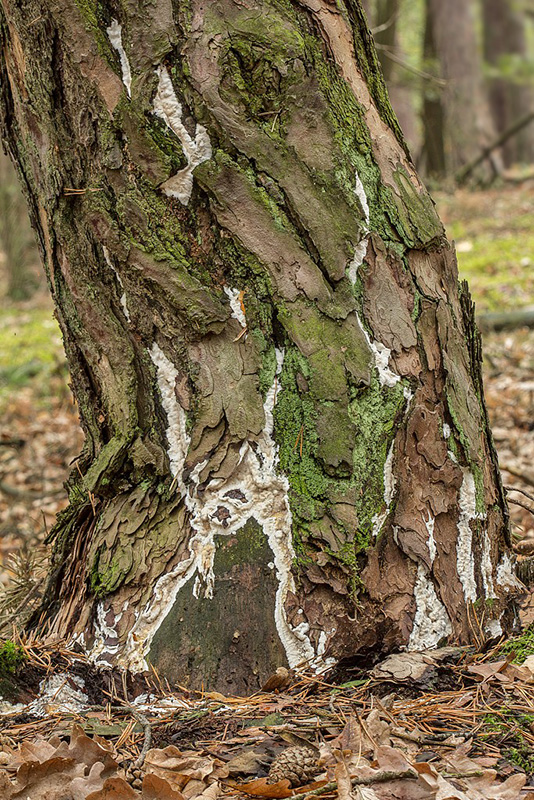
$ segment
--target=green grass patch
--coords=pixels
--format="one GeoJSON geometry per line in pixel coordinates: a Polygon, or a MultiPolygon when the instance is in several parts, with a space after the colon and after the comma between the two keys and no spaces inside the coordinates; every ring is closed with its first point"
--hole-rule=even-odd
{"type": "Polygon", "coordinates": [[[532,225],[531,200],[526,189],[505,187],[481,192],[460,190],[452,195],[436,193],[438,210],[445,223],[448,237],[454,241],[456,246],[460,278],[467,280],[478,312],[511,310],[534,304],[534,231],[532,225]]]}
{"type": "Polygon", "coordinates": [[[509,762],[513,763],[530,775],[534,774],[534,750],[530,744],[530,739],[534,723],[534,713],[521,713],[504,707],[499,710],[485,716],[483,727],[478,734],[478,738],[490,743],[494,742],[500,748],[503,755],[509,762]]]}
{"type": "Polygon", "coordinates": [[[28,309],[14,305],[0,310],[0,406],[4,405],[13,394],[25,386],[34,383],[38,389],[37,396],[44,399],[50,394],[51,384],[60,375],[66,385],[67,371],[60,331],[49,307],[28,309]]]}

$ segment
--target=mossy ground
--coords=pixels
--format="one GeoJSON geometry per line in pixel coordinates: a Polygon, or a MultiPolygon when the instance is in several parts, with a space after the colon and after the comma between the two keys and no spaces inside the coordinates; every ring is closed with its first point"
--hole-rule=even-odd
{"type": "Polygon", "coordinates": [[[511,310],[534,303],[534,232],[532,226],[531,193],[528,188],[500,187],[489,191],[471,192],[463,189],[449,195],[434,193],[440,215],[445,222],[448,236],[456,242],[460,277],[468,280],[471,293],[475,301],[477,312],[511,310]]]}
{"type": "Polygon", "coordinates": [[[50,397],[60,391],[68,391],[67,382],[68,377],[60,331],[57,323],[53,317],[47,301],[34,308],[29,303],[8,305],[7,302],[0,310],[0,411],[4,408],[7,401],[12,398],[13,393],[30,384],[34,385],[35,390],[34,394],[35,402],[42,407],[47,407],[50,397]]]}
{"type": "Polygon", "coordinates": [[[514,654],[513,663],[521,664],[528,657],[534,654],[534,624],[527,627],[523,633],[519,636],[511,638],[502,645],[499,650],[499,656],[505,657],[512,653],[514,654]]]}
{"type": "Polygon", "coordinates": [[[534,772],[534,751],[530,743],[534,721],[534,714],[520,712],[504,708],[498,713],[487,714],[483,722],[483,730],[479,732],[478,737],[489,743],[494,743],[501,748],[502,755],[509,761],[531,776],[534,772]]]}

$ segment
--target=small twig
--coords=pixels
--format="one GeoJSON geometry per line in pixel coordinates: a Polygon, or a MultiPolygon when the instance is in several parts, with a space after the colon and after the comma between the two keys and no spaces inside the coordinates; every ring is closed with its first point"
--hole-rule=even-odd
{"type": "Polygon", "coordinates": [[[233,342],[238,342],[241,338],[247,334],[248,330],[248,326],[245,326],[238,335],[234,338],[233,342]]]}
{"type": "Polygon", "coordinates": [[[130,707],[127,707],[136,720],[144,727],[144,742],[139,756],[134,763],[135,768],[140,769],[143,765],[147,754],[151,746],[152,740],[152,728],[151,724],[146,716],[140,712],[130,707]]]}
{"type": "Polygon", "coordinates": [[[23,489],[9,485],[2,481],[0,481],[0,492],[12,497],[31,500],[39,500],[44,498],[58,495],[65,492],[64,488],[57,489],[45,490],[41,492],[23,489]]]}
{"type": "Polygon", "coordinates": [[[419,77],[432,82],[442,88],[446,86],[447,82],[443,79],[422,70],[410,64],[395,52],[396,51],[389,46],[378,43],[375,44],[376,49],[384,53],[389,58],[407,71],[419,77]]]}
{"type": "Polygon", "coordinates": [[[529,112],[513,123],[487,146],[483,148],[478,156],[459,170],[455,176],[458,183],[462,184],[474,170],[481,163],[493,153],[493,151],[505,144],[511,138],[521,131],[523,128],[534,120],[534,111],[529,112]]]}
{"type": "Polygon", "coordinates": [[[531,500],[534,501],[534,495],[518,487],[505,485],[504,488],[507,492],[512,492],[510,491],[518,492],[522,494],[531,500]]]}
{"type": "Polygon", "coordinates": [[[443,777],[447,779],[450,778],[456,778],[460,779],[461,778],[480,777],[484,775],[484,772],[481,770],[473,770],[465,772],[441,773],[443,777]]]}
{"type": "Polygon", "coordinates": [[[527,471],[508,463],[501,463],[500,465],[501,471],[507,472],[514,476],[519,478],[530,485],[534,485],[534,475],[527,471]]]}
{"type": "MultiPolygon", "coordinates": [[[[403,779],[408,779],[417,780],[419,776],[413,769],[401,771],[385,771],[376,773],[376,775],[366,778],[360,778],[356,777],[351,779],[351,785],[354,786],[362,785],[366,786],[370,785],[403,779]]],[[[301,800],[307,800],[307,798],[311,798],[323,795],[337,790],[337,781],[332,781],[317,789],[302,795],[296,795],[301,800]]]]}
{"type": "Polygon", "coordinates": [[[293,448],[293,452],[295,452],[300,442],[300,455],[302,458],[303,438],[304,425],[302,424],[298,435],[293,448]]]}
{"type": "Polygon", "coordinates": [[[517,505],[525,509],[534,515],[534,505],[525,502],[517,499],[513,499],[509,497],[507,497],[508,504],[509,503],[513,503],[511,504],[517,505]]]}

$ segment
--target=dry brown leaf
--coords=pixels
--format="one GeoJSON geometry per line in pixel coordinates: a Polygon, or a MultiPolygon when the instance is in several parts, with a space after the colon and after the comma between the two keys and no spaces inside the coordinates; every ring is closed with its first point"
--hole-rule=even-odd
{"type": "Polygon", "coordinates": [[[521,791],[525,784],[526,780],[526,775],[518,773],[510,777],[502,783],[497,781],[497,772],[493,770],[486,770],[483,776],[465,779],[465,782],[467,787],[466,792],[469,800],[518,800],[521,796],[521,791]]]}
{"type": "Polygon", "coordinates": [[[413,771],[413,764],[408,761],[405,756],[400,750],[387,745],[379,746],[375,753],[375,759],[380,770],[386,771],[401,772],[412,769],[413,771]]]}
{"type": "Polygon", "coordinates": [[[144,775],[142,786],[142,796],[143,800],[183,800],[183,795],[172,788],[167,781],[153,774],[144,775]]]}
{"type": "Polygon", "coordinates": [[[190,779],[187,783],[182,791],[185,800],[192,800],[200,796],[204,791],[206,787],[206,783],[202,780],[196,779],[190,779]]]}
{"type": "Polygon", "coordinates": [[[286,798],[292,796],[293,792],[290,786],[290,782],[286,779],[273,784],[268,784],[266,778],[259,778],[257,780],[243,784],[232,784],[241,791],[248,795],[269,798],[286,798]]]}
{"type": "Polygon", "coordinates": [[[337,791],[339,800],[353,800],[352,795],[352,787],[351,778],[343,752],[337,749],[334,753],[337,762],[335,769],[335,779],[337,783],[337,791]]]}
{"type": "Polygon", "coordinates": [[[13,789],[13,785],[9,778],[8,774],[4,770],[0,770],[0,796],[5,800],[9,800],[12,796],[13,789]]]}
{"type": "Polygon", "coordinates": [[[218,782],[214,782],[207,788],[202,792],[202,794],[197,796],[197,800],[214,800],[218,797],[221,792],[221,788],[218,782]]]}
{"type": "Polygon", "coordinates": [[[268,763],[265,757],[251,750],[240,753],[226,763],[229,775],[244,774],[256,774],[261,766],[264,766],[268,763]]]}
{"type": "Polygon", "coordinates": [[[84,800],[140,800],[141,796],[123,779],[119,777],[113,777],[106,780],[103,786],[100,790],[94,792],[87,796],[84,800]]]}
{"type": "Polygon", "coordinates": [[[14,800],[27,800],[28,796],[34,800],[41,798],[46,798],[46,800],[63,800],[64,797],[68,797],[68,791],[74,779],[84,777],[85,767],[84,763],[77,763],[72,759],[53,757],[42,763],[38,762],[26,762],[19,767],[16,782],[13,787],[13,792],[11,796],[14,800]]]}

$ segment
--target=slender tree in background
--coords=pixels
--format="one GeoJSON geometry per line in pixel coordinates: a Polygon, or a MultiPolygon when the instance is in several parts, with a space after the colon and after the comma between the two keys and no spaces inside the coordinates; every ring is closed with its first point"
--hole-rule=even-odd
{"type": "MultiPolygon", "coordinates": [[[[527,39],[525,25],[525,15],[521,10],[517,0],[483,0],[484,57],[487,63],[493,67],[493,72],[489,80],[489,96],[493,121],[497,133],[502,133],[523,116],[534,109],[534,88],[531,82],[521,81],[518,73],[527,62],[527,39]]],[[[534,160],[534,122],[504,143],[502,150],[504,163],[508,166],[517,162],[529,163],[534,160]]]]}
{"type": "Polygon", "coordinates": [[[413,151],[417,151],[419,147],[418,125],[415,113],[413,91],[412,87],[405,82],[406,70],[402,51],[399,44],[398,25],[402,9],[401,0],[376,0],[376,12],[373,18],[372,27],[384,78],[388,89],[389,98],[404,136],[413,151]]]}
{"type": "Polygon", "coordinates": [[[55,547],[44,606],[53,631],[80,641],[96,661],[143,669],[149,660],[171,678],[233,691],[255,688],[278,664],[307,662],[318,667],[363,653],[468,641],[506,628],[509,592],[513,587],[506,508],[483,400],[479,339],[467,290],[458,291],[456,261],[433,205],[413,168],[387,97],[360,1],[294,0],[158,0],[142,7],[136,2],[2,0],[1,113],[4,140],[21,174],[62,330],[87,442],[69,484],[70,505],[51,532],[55,547]]]}
{"type": "Polygon", "coordinates": [[[3,270],[6,277],[6,295],[15,301],[28,299],[33,295],[39,284],[37,269],[39,258],[34,235],[28,219],[27,206],[12,164],[5,154],[0,153],[0,247],[4,260],[3,270]]]}
{"type": "Polygon", "coordinates": [[[442,100],[442,89],[439,83],[439,62],[437,56],[433,31],[434,27],[431,0],[426,0],[425,7],[425,19],[423,49],[423,63],[425,71],[434,77],[433,81],[428,80],[423,83],[422,119],[423,123],[423,143],[420,164],[426,176],[434,179],[443,177],[446,171],[444,133],[444,112],[442,100]]]}
{"type": "MultiPolygon", "coordinates": [[[[426,0],[427,16],[425,38],[425,58],[432,58],[434,54],[439,64],[440,76],[445,83],[441,95],[441,112],[437,107],[438,99],[435,95],[434,87],[430,87],[432,96],[424,100],[424,150],[428,164],[428,174],[453,175],[463,166],[472,161],[496,135],[483,82],[481,65],[474,24],[472,4],[463,0],[426,0]],[[442,137],[437,133],[442,119],[443,153],[439,152],[442,137]]],[[[493,155],[493,169],[500,169],[498,155],[493,155]]]]}

